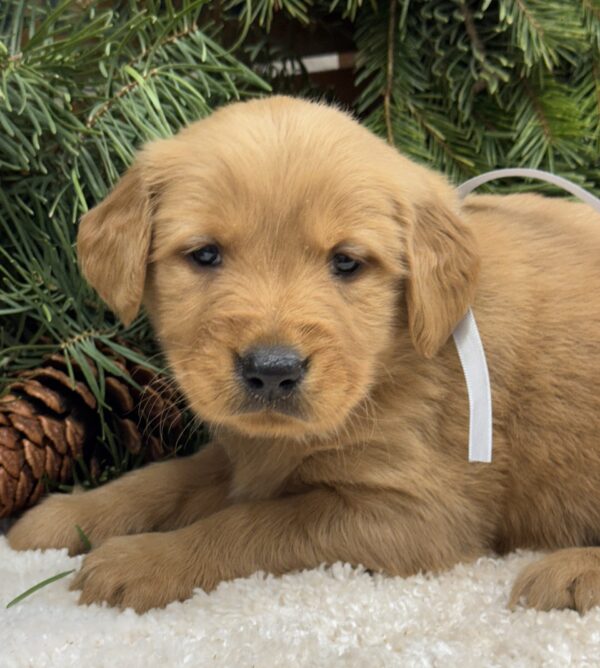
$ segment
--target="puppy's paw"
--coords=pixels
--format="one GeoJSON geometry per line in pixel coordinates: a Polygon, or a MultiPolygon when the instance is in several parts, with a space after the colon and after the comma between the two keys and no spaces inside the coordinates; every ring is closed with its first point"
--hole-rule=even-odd
{"type": "Polygon", "coordinates": [[[53,549],[67,548],[71,556],[85,551],[85,546],[75,525],[79,525],[85,532],[89,523],[86,513],[85,504],[81,503],[83,494],[78,493],[70,495],[54,494],[46,498],[38,505],[28,511],[12,526],[7,535],[9,545],[16,550],[45,549],[53,549]]]}
{"type": "Polygon", "coordinates": [[[593,607],[600,605],[600,548],[569,548],[555,552],[525,568],[519,575],[513,587],[508,605],[513,610],[522,598],[525,606],[546,611],[553,609],[573,609],[583,614],[593,607]]]}
{"type": "Polygon", "coordinates": [[[169,539],[169,534],[142,534],[134,536],[114,537],[92,551],[85,559],[70,588],[72,590],[82,590],[78,603],[87,605],[106,601],[109,605],[121,608],[132,608],[140,614],[152,608],[162,608],[172,601],[177,600],[181,601],[191,597],[194,587],[194,579],[181,554],[169,539]]]}

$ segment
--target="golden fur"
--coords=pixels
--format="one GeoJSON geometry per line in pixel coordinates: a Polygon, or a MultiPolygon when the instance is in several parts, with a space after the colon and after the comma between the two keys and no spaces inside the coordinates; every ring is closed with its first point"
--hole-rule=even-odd
{"type": "Polygon", "coordinates": [[[79,524],[94,544],[75,580],[83,603],[99,601],[143,611],[260,569],[277,574],[342,560],[398,576],[444,569],[495,550],[563,548],[523,572],[510,600],[541,608],[572,607],[582,611],[600,603],[600,548],[600,510],[600,217],[584,205],[532,195],[471,196],[462,204],[443,177],[408,160],[335,108],[283,97],[230,105],[170,138],[147,145],[110,195],[82,219],[78,242],[82,273],[127,324],[144,303],[176,377],[194,410],[214,428],[214,441],[195,456],[152,465],[86,494],[52,495],[15,524],[8,537],[14,549],[61,547],[82,551],[75,525],[79,524]],[[232,356],[256,344],[291,344],[312,360],[301,389],[301,414],[295,418],[272,411],[242,412],[232,356]],[[450,332],[472,304],[488,356],[494,403],[494,463],[467,463],[468,411],[466,387],[450,332]],[[223,265],[214,271],[195,267],[183,254],[216,239],[223,250],[223,265]],[[366,262],[365,270],[347,282],[330,275],[329,258],[339,249],[366,262]]]}

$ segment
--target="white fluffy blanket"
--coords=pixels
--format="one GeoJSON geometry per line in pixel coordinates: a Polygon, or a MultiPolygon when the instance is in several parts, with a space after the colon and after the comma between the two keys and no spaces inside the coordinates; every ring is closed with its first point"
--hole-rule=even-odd
{"type": "Polygon", "coordinates": [[[69,558],[64,551],[13,553],[4,537],[0,537],[0,668],[43,667],[169,668],[178,666],[244,668],[338,667],[359,668],[430,666],[477,668],[492,666],[600,666],[600,607],[582,618],[574,611],[543,613],[521,609],[511,614],[505,607],[513,577],[536,556],[527,552],[500,559],[485,558],[438,576],[418,576],[407,579],[374,576],[341,564],[277,578],[261,575],[222,584],[210,596],[199,590],[192,599],[138,616],[130,610],[122,612],[101,606],[77,607],[77,593],[67,591],[71,575],[50,585],[8,610],[4,604],[38,581],[79,565],[82,557],[69,558]]]}

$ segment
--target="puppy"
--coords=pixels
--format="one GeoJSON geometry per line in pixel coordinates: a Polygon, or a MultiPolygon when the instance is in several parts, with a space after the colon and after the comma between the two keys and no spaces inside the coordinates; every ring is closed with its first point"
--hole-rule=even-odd
{"type": "Polygon", "coordinates": [[[262,570],[277,574],[341,560],[397,576],[444,569],[494,551],[562,548],[522,572],[509,600],[542,609],[573,607],[583,613],[600,599],[600,507],[600,217],[584,205],[530,195],[472,196],[462,204],[443,177],[406,159],[340,110],[297,99],[277,97],[229,105],[168,139],[147,145],[108,197],[83,217],[77,241],[82,273],[126,325],[144,304],[174,373],[192,408],[214,429],[213,442],[193,457],[152,464],[90,493],[51,496],[16,523],[7,538],[14,549],[67,547],[71,555],[83,549],[74,525],[81,526],[94,545],[73,582],[83,604],[101,601],[142,611],[189,597],[197,586],[210,591],[220,582],[262,570]],[[472,305],[488,357],[494,405],[494,458],[491,464],[467,463],[469,400],[451,332],[472,305]]]}

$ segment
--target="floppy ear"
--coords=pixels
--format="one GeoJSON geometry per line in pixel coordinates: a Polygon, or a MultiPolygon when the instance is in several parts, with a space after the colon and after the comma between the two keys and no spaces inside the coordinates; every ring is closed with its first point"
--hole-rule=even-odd
{"type": "Polygon", "coordinates": [[[427,202],[415,205],[413,223],[408,245],[409,276],[407,290],[408,320],[411,337],[416,350],[427,359],[433,357],[448,339],[461,318],[465,315],[474,298],[479,266],[479,257],[473,233],[444,200],[440,196],[427,202]]]}
{"type": "Polygon", "coordinates": [[[106,198],[98,205],[83,216],[80,224],[77,241],[78,258],[82,274],[101,297],[127,326],[137,315],[142,301],[151,236],[150,203],[149,198],[139,165],[134,164],[125,174],[106,198]]]}

